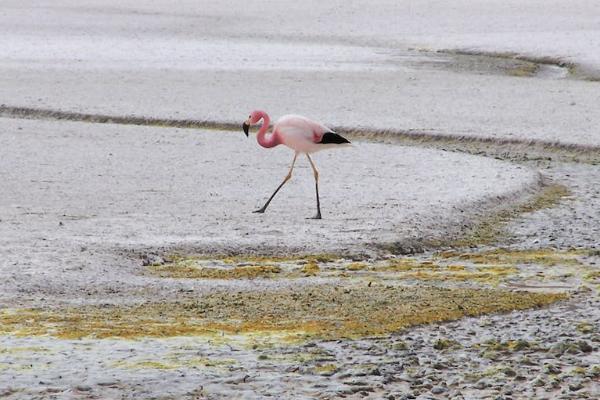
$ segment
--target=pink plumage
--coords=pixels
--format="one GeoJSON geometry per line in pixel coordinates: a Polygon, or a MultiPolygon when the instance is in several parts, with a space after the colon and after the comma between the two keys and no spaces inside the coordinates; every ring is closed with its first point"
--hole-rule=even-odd
{"type": "Polygon", "coordinates": [[[284,184],[291,178],[296,159],[299,153],[306,154],[314,173],[316,187],[317,209],[316,219],[321,219],[320,202],[318,188],[318,180],[319,174],[309,154],[328,148],[342,147],[351,143],[324,125],[299,115],[286,115],[280,118],[275,124],[271,134],[267,134],[270,121],[268,114],[263,111],[257,110],[252,112],[243,125],[244,132],[248,137],[248,130],[251,125],[263,121],[257,136],[257,141],[262,147],[269,148],[282,144],[295,151],[294,158],[287,176],[261,209],[254,211],[258,213],[264,213],[271,201],[284,184]]]}

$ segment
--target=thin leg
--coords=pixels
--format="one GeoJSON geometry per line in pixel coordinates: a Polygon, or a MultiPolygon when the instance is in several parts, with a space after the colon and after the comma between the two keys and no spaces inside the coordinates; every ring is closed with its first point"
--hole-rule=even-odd
{"type": "Polygon", "coordinates": [[[308,153],[306,155],[310,163],[314,173],[316,192],[317,210],[317,214],[312,218],[315,219],[321,219],[320,201],[319,196],[318,181],[319,177],[319,173],[314,164],[308,153]]]}
{"type": "Polygon", "coordinates": [[[298,155],[298,152],[296,152],[293,159],[291,166],[288,173],[281,184],[279,185],[275,191],[267,201],[264,205],[263,207],[258,210],[254,211],[254,213],[264,213],[272,200],[278,192],[283,186],[292,176],[292,172],[298,155]]]}

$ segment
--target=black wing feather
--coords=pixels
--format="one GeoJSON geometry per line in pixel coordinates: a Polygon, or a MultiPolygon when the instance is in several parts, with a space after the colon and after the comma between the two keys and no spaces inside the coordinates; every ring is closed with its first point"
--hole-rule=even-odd
{"type": "Polygon", "coordinates": [[[337,144],[350,143],[350,141],[349,141],[343,137],[333,132],[326,132],[322,137],[320,142],[318,143],[325,144],[337,144]]]}

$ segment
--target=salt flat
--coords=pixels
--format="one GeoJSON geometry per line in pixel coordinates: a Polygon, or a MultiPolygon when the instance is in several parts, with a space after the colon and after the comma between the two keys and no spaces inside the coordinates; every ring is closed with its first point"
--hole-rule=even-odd
{"type": "Polygon", "coordinates": [[[316,154],[315,161],[321,170],[321,202],[324,217],[322,221],[306,220],[315,214],[314,181],[307,160],[301,159],[293,178],[281,191],[265,214],[254,214],[285,176],[293,154],[283,148],[268,150],[259,147],[253,137],[247,139],[242,132],[184,130],[97,124],[0,119],[1,167],[4,190],[0,196],[3,275],[4,297],[18,288],[30,287],[28,291],[55,285],[66,288],[89,284],[92,272],[106,285],[123,284],[122,270],[111,278],[106,272],[106,263],[129,265],[131,260],[113,258],[118,249],[186,249],[201,253],[256,252],[342,252],[346,254],[366,254],[377,251],[376,244],[397,243],[410,249],[420,243],[456,235],[474,218],[503,201],[513,201],[525,196],[540,184],[537,171],[491,159],[433,150],[378,144],[356,143],[353,147],[316,154]],[[83,271],[74,267],[81,264],[88,266],[83,271]]]}
{"type": "Polygon", "coordinates": [[[597,146],[600,121],[598,83],[572,78],[515,77],[504,73],[485,73],[472,66],[469,59],[452,62],[431,52],[439,49],[511,52],[533,57],[555,57],[589,71],[592,77],[599,66],[598,4],[589,0],[566,5],[562,2],[480,2],[468,0],[447,4],[443,2],[420,3],[381,1],[348,5],[344,2],[254,3],[252,7],[240,2],[180,2],[175,9],[167,3],[85,2],[62,1],[28,6],[21,2],[6,2],[1,18],[0,79],[3,89],[0,104],[119,115],[132,114],[151,117],[207,119],[224,122],[239,121],[251,108],[262,107],[275,116],[297,111],[336,126],[422,131],[453,135],[541,141],[597,146]]]}

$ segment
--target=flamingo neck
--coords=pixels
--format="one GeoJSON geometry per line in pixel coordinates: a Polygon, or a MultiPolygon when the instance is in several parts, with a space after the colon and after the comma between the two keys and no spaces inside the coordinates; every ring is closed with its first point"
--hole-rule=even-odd
{"type": "Polygon", "coordinates": [[[257,141],[262,147],[269,148],[274,147],[280,144],[280,142],[277,134],[274,132],[267,136],[267,132],[269,127],[270,119],[266,112],[260,111],[259,110],[259,114],[263,121],[262,125],[257,135],[257,141]]]}

